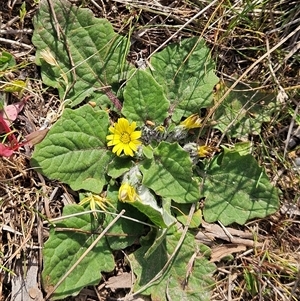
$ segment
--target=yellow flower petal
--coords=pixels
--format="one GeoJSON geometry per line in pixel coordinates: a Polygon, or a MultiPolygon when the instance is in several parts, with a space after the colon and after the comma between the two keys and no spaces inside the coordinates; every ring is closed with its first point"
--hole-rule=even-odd
{"type": "Polygon", "coordinates": [[[204,146],[198,146],[197,151],[198,157],[201,158],[209,157],[214,151],[214,148],[213,147],[202,145],[204,146]]]}
{"type": "Polygon", "coordinates": [[[130,144],[125,144],[127,145],[123,145],[124,149],[125,156],[126,155],[133,157],[133,155],[134,155],[132,150],[130,146],[128,145],[130,144]]]}
{"type": "Polygon", "coordinates": [[[140,138],[142,133],[140,132],[142,131],[136,131],[134,132],[130,135],[132,140],[135,140],[140,138]]]}
{"type": "Polygon", "coordinates": [[[138,198],[138,196],[136,192],[134,187],[127,183],[123,183],[119,189],[118,198],[120,201],[125,202],[135,202],[138,198]]]}
{"type": "Polygon", "coordinates": [[[198,114],[192,114],[179,124],[181,125],[185,128],[187,129],[200,128],[202,125],[202,121],[199,116],[198,114]]]}

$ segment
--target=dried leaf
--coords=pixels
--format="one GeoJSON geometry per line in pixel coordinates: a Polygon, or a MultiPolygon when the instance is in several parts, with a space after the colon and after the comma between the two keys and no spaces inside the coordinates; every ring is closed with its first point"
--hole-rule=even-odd
{"type": "Polygon", "coordinates": [[[38,130],[31,133],[26,136],[26,143],[31,146],[35,145],[42,141],[46,135],[48,133],[49,129],[44,129],[42,130],[38,130]]]}
{"type": "Polygon", "coordinates": [[[236,253],[241,252],[246,250],[246,246],[245,245],[231,244],[227,244],[225,245],[217,246],[214,248],[212,248],[211,259],[210,261],[213,262],[217,262],[221,260],[225,257],[234,253],[236,253]]]}
{"type": "Polygon", "coordinates": [[[123,288],[131,288],[133,284],[132,274],[130,273],[124,273],[116,276],[110,277],[106,283],[106,288],[114,289],[123,288]]]}
{"type": "Polygon", "coordinates": [[[0,156],[9,157],[13,154],[14,151],[9,147],[1,143],[0,144],[0,156]]]}

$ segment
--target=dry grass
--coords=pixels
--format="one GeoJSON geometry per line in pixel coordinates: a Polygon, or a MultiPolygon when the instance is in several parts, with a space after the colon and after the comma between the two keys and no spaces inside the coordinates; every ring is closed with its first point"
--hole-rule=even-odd
{"type": "MultiPolygon", "coordinates": [[[[281,209],[273,216],[260,220],[253,221],[243,228],[251,230],[259,242],[263,242],[263,246],[250,248],[246,251],[218,264],[218,270],[215,276],[217,283],[212,300],[300,300],[300,191],[299,186],[300,172],[295,165],[295,159],[299,157],[299,144],[300,134],[296,134],[297,125],[295,121],[300,99],[300,41],[300,13],[298,0],[210,1],[206,0],[182,1],[139,1],[119,0],[115,1],[85,0],[82,4],[91,8],[96,16],[107,18],[118,32],[131,36],[132,42],[130,59],[134,61],[141,57],[147,58],[170,42],[178,42],[183,38],[195,35],[203,37],[211,49],[212,54],[217,63],[217,74],[221,79],[247,83],[256,83],[258,88],[275,92],[281,102],[281,112],[265,125],[260,137],[250,137],[255,143],[255,152],[258,160],[266,169],[273,182],[281,191],[281,209]]],[[[47,230],[43,225],[43,220],[59,216],[63,205],[73,201],[73,197],[64,185],[45,179],[30,168],[29,161],[32,149],[27,147],[9,158],[0,158],[0,269],[0,300],[14,300],[12,293],[12,279],[18,260],[27,263],[25,258],[36,257],[40,269],[42,265],[41,249],[47,236],[47,230]]],[[[1,18],[1,33],[0,37],[1,49],[8,51],[14,55],[18,63],[25,66],[5,75],[5,80],[27,78],[29,88],[24,95],[32,95],[25,108],[14,126],[19,134],[19,139],[32,131],[41,127],[49,113],[57,111],[57,92],[45,88],[41,83],[39,71],[33,62],[35,51],[30,41],[32,34],[32,19],[37,7],[33,0],[25,1],[27,10],[24,20],[20,20],[19,13],[22,1],[11,0],[0,4],[1,18]]],[[[18,100],[18,95],[3,95],[8,103],[18,100]]],[[[88,300],[101,300],[96,295],[88,300]]],[[[82,1],[71,1],[78,5],[82,1]]]]}

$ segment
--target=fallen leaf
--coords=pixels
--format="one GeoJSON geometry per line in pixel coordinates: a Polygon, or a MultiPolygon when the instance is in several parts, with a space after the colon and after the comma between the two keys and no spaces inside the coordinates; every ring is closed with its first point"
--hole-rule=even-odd
{"type": "Polygon", "coordinates": [[[127,288],[131,288],[133,284],[132,278],[132,274],[130,273],[123,273],[117,276],[110,277],[106,283],[105,287],[108,288],[112,289],[127,288]]]}
{"type": "Polygon", "coordinates": [[[39,270],[37,259],[34,257],[28,259],[26,267],[22,260],[18,260],[16,266],[15,270],[16,276],[12,280],[12,286],[11,301],[24,301],[22,300],[31,301],[43,301],[43,295],[41,291],[38,286],[38,268],[39,270]]]}
{"type": "Polygon", "coordinates": [[[9,157],[13,154],[14,150],[13,150],[9,147],[1,143],[0,144],[0,156],[9,157]]]}
{"type": "Polygon", "coordinates": [[[217,246],[213,248],[212,249],[210,262],[217,262],[221,260],[223,258],[234,253],[243,252],[241,251],[246,251],[246,246],[244,245],[231,244],[227,244],[225,245],[217,246]]]}
{"type": "Polygon", "coordinates": [[[45,129],[41,130],[38,130],[31,133],[27,135],[26,136],[26,144],[30,145],[31,146],[35,145],[42,141],[48,132],[49,129],[45,129]]]}
{"type": "Polygon", "coordinates": [[[230,242],[234,244],[238,244],[252,247],[255,246],[261,246],[262,243],[253,240],[253,234],[248,231],[243,231],[228,227],[225,228],[225,230],[220,226],[216,224],[210,224],[203,221],[202,224],[204,230],[200,230],[196,235],[195,238],[206,244],[211,245],[215,239],[221,239],[225,241],[230,242]]]}

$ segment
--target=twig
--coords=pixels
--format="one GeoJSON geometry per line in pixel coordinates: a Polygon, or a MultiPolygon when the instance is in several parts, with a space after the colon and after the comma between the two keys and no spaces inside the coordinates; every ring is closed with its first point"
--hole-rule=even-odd
{"type": "Polygon", "coordinates": [[[2,38],[0,38],[0,42],[1,42],[13,45],[22,47],[28,49],[33,50],[34,48],[34,47],[21,42],[8,39],[2,38]]]}
{"type": "Polygon", "coordinates": [[[58,282],[47,294],[45,298],[45,300],[48,300],[51,296],[53,293],[59,286],[73,271],[78,265],[86,256],[98,243],[100,240],[106,233],[116,222],[125,212],[125,210],[123,209],[103,231],[87,249],[74,264],[68,271],[58,282]]]}
{"type": "Polygon", "coordinates": [[[31,29],[14,29],[8,28],[10,29],[0,29],[0,34],[21,34],[19,33],[24,34],[29,34],[33,33],[33,30],[31,29]]]}

